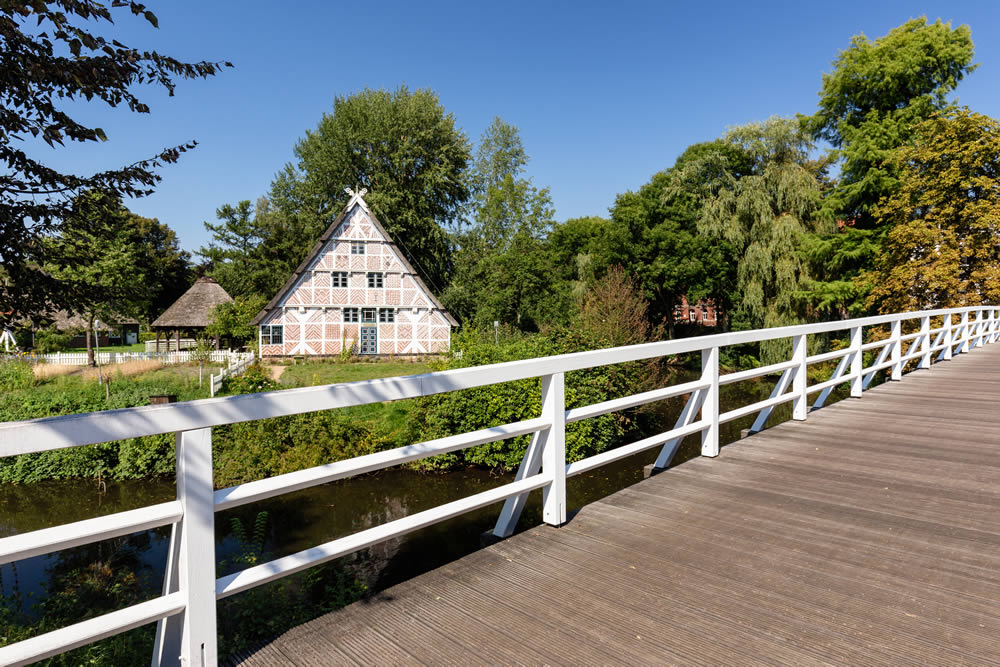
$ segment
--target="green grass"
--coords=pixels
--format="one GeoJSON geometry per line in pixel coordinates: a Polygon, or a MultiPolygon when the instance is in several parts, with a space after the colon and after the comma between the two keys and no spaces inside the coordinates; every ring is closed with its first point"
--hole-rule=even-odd
{"type": "MultiPolygon", "coordinates": [[[[299,387],[341,383],[382,378],[420,374],[431,371],[430,365],[424,362],[386,361],[338,363],[332,362],[309,362],[286,367],[280,379],[282,385],[288,387],[299,387]]],[[[355,419],[372,422],[381,433],[400,446],[411,443],[401,441],[411,414],[412,401],[404,400],[371,404],[338,410],[339,413],[355,419]]]]}
{"type": "Polygon", "coordinates": [[[430,372],[429,364],[422,362],[378,361],[376,362],[354,362],[346,363],[324,362],[311,362],[289,366],[285,370],[280,379],[281,384],[291,387],[297,387],[341,383],[382,378],[420,374],[430,372]]]}
{"type": "MultiPolygon", "coordinates": [[[[145,352],[145,343],[138,343],[130,345],[123,345],[103,346],[99,347],[101,352],[145,352]]],[[[65,351],[68,353],[86,352],[88,348],[84,347],[78,348],[70,348],[65,351]]]]}

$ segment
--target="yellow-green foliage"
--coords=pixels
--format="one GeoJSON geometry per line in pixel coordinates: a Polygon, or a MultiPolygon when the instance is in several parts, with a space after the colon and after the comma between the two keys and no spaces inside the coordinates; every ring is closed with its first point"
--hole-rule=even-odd
{"type": "Polygon", "coordinates": [[[865,277],[873,286],[868,305],[877,305],[882,312],[996,303],[1000,300],[1000,250],[997,243],[1000,223],[1000,122],[983,115],[960,109],[951,115],[932,118],[917,127],[915,144],[896,151],[894,161],[900,172],[901,186],[897,193],[883,201],[877,211],[881,224],[892,226],[884,245],[877,271],[865,277]]]}
{"type": "Polygon", "coordinates": [[[31,364],[27,361],[19,358],[11,358],[13,359],[0,360],[0,389],[7,391],[14,391],[27,388],[34,384],[35,378],[33,373],[31,364]]]}

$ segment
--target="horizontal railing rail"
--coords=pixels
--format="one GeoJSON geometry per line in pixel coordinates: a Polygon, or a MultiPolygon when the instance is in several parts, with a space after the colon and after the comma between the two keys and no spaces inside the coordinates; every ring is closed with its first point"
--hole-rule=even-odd
{"type": "Polygon", "coordinates": [[[810,409],[821,408],[835,387],[848,384],[852,397],[860,397],[879,371],[886,370],[898,381],[911,361],[920,369],[996,340],[1000,334],[1000,307],[974,306],[731,333],[621,347],[417,375],[32,420],[0,424],[0,456],[11,456],[164,433],[176,433],[178,500],[0,539],[0,564],[162,526],[172,525],[171,548],[161,597],[0,649],[1,664],[25,664],[152,622],[158,622],[154,664],[216,665],[215,601],[478,508],[504,502],[493,534],[503,538],[513,533],[530,490],[543,490],[543,522],[556,526],[566,522],[566,479],[640,452],[660,448],[654,467],[667,468],[684,438],[700,433],[702,456],[719,455],[719,424],[756,415],[751,431],[763,429],[776,406],[791,402],[793,419],[805,420],[810,409]],[[219,578],[215,578],[214,513],[322,484],[492,442],[530,435],[530,443],[512,482],[219,578]],[[215,426],[436,394],[539,377],[543,410],[540,417],[445,437],[217,490],[213,488],[211,429],[215,426]],[[702,371],[700,379],[567,410],[564,385],[566,372],[695,352],[701,353],[702,371]],[[680,396],[688,397],[672,429],[566,464],[565,425],[680,396]],[[791,338],[793,353],[788,361],[720,375],[719,352],[724,347],[791,338]],[[720,386],[768,376],[779,377],[768,399],[720,412],[720,386]],[[848,331],[846,348],[807,355],[808,336],[848,331]],[[808,366],[837,361],[829,379],[809,384],[808,366]],[[864,342],[864,330],[889,325],[887,338],[864,342]],[[874,361],[865,367],[863,354],[877,351],[874,361]],[[931,329],[931,319],[940,318],[941,326],[931,329]],[[903,334],[904,323],[916,329],[903,334]]]}

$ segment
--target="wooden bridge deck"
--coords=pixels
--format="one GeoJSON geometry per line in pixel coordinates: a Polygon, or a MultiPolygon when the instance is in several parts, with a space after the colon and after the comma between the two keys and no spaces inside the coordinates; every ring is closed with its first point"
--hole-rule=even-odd
{"type": "Polygon", "coordinates": [[[718,459],[695,459],[585,507],[562,529],[541,526],[294,629],[242,660],[245,665],[394,664],[398,663],[697,664],[983,664],[1000,662],[1000,345],[992,345],[947,362],[811,414],[807,422],[789,422],[724,448],[718,459]]]}

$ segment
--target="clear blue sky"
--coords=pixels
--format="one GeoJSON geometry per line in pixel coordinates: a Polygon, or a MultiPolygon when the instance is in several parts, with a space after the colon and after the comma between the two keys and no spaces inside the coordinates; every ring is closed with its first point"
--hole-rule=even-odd
{"type": "Polygon", "coordinates": [[[822,74],[855,33],[878,37],[909,18],[924,15],[971,26],[979,68],[957,90],[959,101],[982,113],[1000,118],[1000,2],[752,2],[505,2],[261,2],[254,0],[198,2],[184,0],[170,3],[149,3],[160,19],[159,31],[121,13],[115,35],[127,44],[189,60],[230,60],[236,66],[209,80],[180,83],[174,98],[152,89],[144,91],[153,113],[141,116],[92,104],[79,107],[79,116],[106,129],[110,142],[52,151],[53,164],[87,173],[147,157],[164,147],[196,139],[199,147],[162,171],[163,181],[154,195],[128,204],[135,212],[164,221],[177,231],[184,248],[194,251],[209,240],[201,221],[214,221],[217,206],[264,195],[275,172],[292,159],[293,144],[331,108],[334,96],[371,88],[432,88],[473,143],[495,115],[518,126],[531,160],[528,171],[537,186],[550,186],[558,220],[585,215],[605,215],[618,193],[641,186],[655,172],[669,166],[688,144],[718,137],[728,126],[778,115],[814,112],[822,74]]]}

